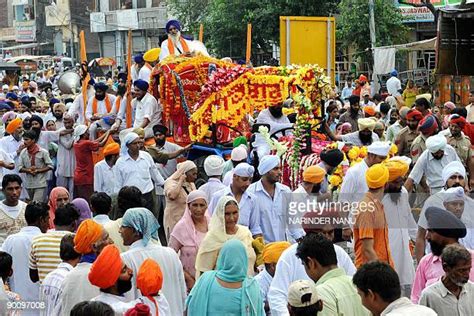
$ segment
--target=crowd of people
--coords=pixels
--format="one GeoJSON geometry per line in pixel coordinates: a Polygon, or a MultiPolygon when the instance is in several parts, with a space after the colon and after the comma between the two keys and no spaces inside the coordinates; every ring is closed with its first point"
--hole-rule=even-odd
{"type": "MultiPolygon", "coordinates": [[[[217,155],[206,156],[203,166],[185,158],[192,145],[182,147],[169,140],[168,122],[162,121],[162,105],[149,91],[150,65],[141,54],[134,57],[132,94],[126,94],[127,74],[120,72],[105,82],[89,80],[86,94],[73,96],[54,95],[51,83],[41,86],[24,77],[21,88],[5,85],[0,96],[0,112],[3,124],[0,133],[0,169],[2,192],[0,207],[0,286],[1,314],[16,315],[306,315],[474,315],[474,271],[472,267],[474,204],[468,193],[474,185],[472,147],[471,109],[448,102],[435,108],[431,92],[408,81],[404,90],[394,70],[383,94],[373,94],[365,76],[361,74],[355,87],[350,81],[340,95],[325,101],[324,133],[333,141],[366,148],[367,156],[347,168],[340,189],[330,184],[330,175],[346,160],[343,146],[321,151],[318,163],[302,169],[301,184],[293,191],[283,183],[281,157],[256,146],[244,136],[235,138],[229,161],[217,155]],[[313,206],[293,209],[294,203],[313,206]],[[398,153],[389,157],[393,143],[398,153]]],[[[159,53],[153,51],[155,62],[169,55],[191,54],[192,45],[180,36],[180,24],[173,20],[166,26],[169,37],[159,53]]],[[[271,132],[294,123],[282,110],[294,105],[291,99],[255,114],[249,123],[269,125],[271,132]]]]}

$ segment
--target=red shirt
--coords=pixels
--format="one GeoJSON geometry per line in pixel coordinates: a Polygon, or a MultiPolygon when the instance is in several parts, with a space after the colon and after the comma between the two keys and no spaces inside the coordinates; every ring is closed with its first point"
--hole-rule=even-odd
{"type": "Polygon", "coordinates": [[[74,143],[74,150],[76,162],[76,166],[74,174],[74,184],[79,185],[93,185],[93,175],[94,165],[92,156],[92,152],[99,150],[99,142],[87,140],[81,140],[78,142],[74,143]]]}

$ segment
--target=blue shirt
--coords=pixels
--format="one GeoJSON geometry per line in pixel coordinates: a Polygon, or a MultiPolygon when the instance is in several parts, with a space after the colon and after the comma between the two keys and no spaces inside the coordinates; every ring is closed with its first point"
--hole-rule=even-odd
{"type": "MultiPolygon", "coordinates": [[[[287,225],[286,221],[287,217],[287,208],[285,204],[285,200],[288,200],[288,195],[292,193],[290,188],[280,183],[276,183],[275,191],[273,198],[266,192],[260,179],[259,181],[250,185],[247,191],[256,197],[256,208],[260,215],[260,226],[263,232],[264,239],[266,243],[278,241],[283,241],[287,240],[287,225]]],[[[292,238],[296,239],[300,238],[291,232],[290,232],[292,238]]]]}
{"type": "Polygon", "coordinates": [[[209,296],[208,311],[207,315],[219,315],[226,316],[237,315],[241,315],[241,308],[242,288],[238,288],[234,289],[230,288],[225,288],[220,285],[217,280],[214,280],[211,286],[211,291],[212,295],[209,296]]]}
{"type": "MultiPolygon", "coordinates": [[[[257,203],[256,198],[252,193],[248,193],[248,188],[243,194],[239,203],[239,217],[238,224],[248,227],[252,234],[254,236],[258,234],[263,234],[260,226],[260,216],[258,208],[256,207],[257,203]]],[[[208,208],[208,211],[211,216],[214,212],[214,210],[217,206],[219,199],[224,196],[234,196],[229,185],[223,189],[214,193],[208,208]]]]}

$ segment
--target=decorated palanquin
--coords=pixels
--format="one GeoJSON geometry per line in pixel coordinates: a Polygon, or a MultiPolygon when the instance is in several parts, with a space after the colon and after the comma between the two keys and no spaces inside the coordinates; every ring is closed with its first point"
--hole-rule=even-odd
{"type": "MultiPolygon", "coordinates": [[[[328,93],[331,89],[329,80],[321,68],[315,65],[307,66],[269,67],[248,68],[240,66],[236,66],[230,69],[220,69],[214,74],[203,88],[200,98],[191,117],[189,130],[192,141],[201,141],[207,137],[213,124],[224,122],[229,126],[234,128],[247,121],[246,116],[251,115],[273,105],[280,104],[289,97],[301,94],[311,102],[310,110],[313,117],[319,116],[321,109],[319,105],[322,97],[328,93]]],[[[307,120],[309,118],[301,115],[301,119],[307,120]]]]}
{"type": "Polygon", "coordinates": [[[163,120],[172,133],[175,142],[186,144],[192,142],[188,131],[189,127],[189,120],[193,112],[194,106],[200,98],[202,88],[209,80],[210,75],[218,69],[224,69],[233,68],[234,64],[223,61],[213,58],[200,55],[195,57],[168,57],[153,68],[150,85],[154,96],[158,99],[163,107],[163,111],[162,116],[163,120]]]}

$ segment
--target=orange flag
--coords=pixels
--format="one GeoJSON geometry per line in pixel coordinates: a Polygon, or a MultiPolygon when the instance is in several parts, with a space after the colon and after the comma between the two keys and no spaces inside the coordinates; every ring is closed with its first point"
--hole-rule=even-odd
{"type": "MultiPolygon", "coordinates": [[[[87,68],[87,54],[85,40],[85,35],[83,30],[82,30],[79,35],[80,41],[80,52],[81,66],[82,68],[84,64],[84,62],[87,68]]],[[[85,115],[88,100],[87,97],[87,87],[90,80],[90,76],[88,72],[84,75],[83,73],[82,88],[82,93],[84,105],[84,112],[83,114],[85,118],[85,115]]]]}
{"type": "Polygon", "coordinates": [[[131,129],[132,125],[132,113],[131,100],[132,102],[131,95],[131,90],[132,84],[131,80],[132,60],[132,33],[130,29],[128,32],[128,41],[127,62],[127,89],[126,110],[126,127],[131,129]]]}
{"type": "Polygon", "coordinates": [[[246,64],[249,64],[251,56],[251,42],[252,26],[253,25],[249,24],[247,26],[247,38],[246,55],[246,64]]]}
{"type": "Polygon", "coordinates": [[[199,41],[202,42],[203,42],[203,24],[200,24],[199,37],[199,41]]]}

